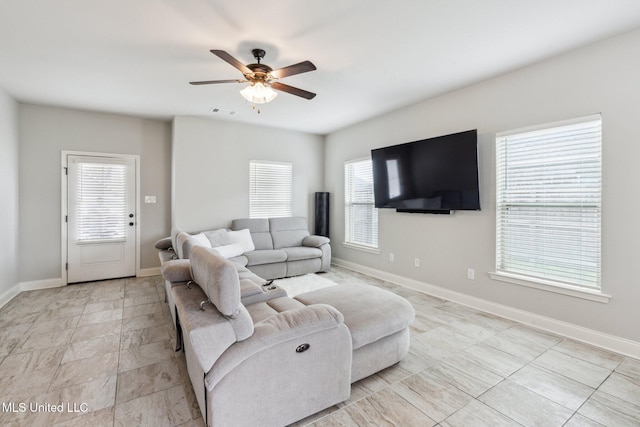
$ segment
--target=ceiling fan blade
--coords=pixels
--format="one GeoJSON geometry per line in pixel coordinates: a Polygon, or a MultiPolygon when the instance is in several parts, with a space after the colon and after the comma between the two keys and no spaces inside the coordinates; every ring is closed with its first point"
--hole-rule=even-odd
{"type": "Polygon", "coordinates": [[[252,73],[252,71],[242,63],[238,60],[225,51],[221,50],[210,50],[211,53],[217,56],[242,72],[243,74],[252,73]]]}
{"type": "Polygon", "coordinates": [[[233,82],[240,83],[244,82],[247,80],[231,79],[229,80],[218,80],[206,81],[202,81],[188,82],[192,85],[203,85],[210,84],[229,83],[235,83],[233,82]]]}
{"type": "Polygon", "coordinates": [[[316,66],[309,61],[306,61],[271,71],[271,75],[276,78],[281,78],[289,76],[303,73],[316,70],[316,66]]]}
{"type": "Polygon", "coordinates": [[[317,94],[310,92],[291,86],[277,82],[271,82],[270,84],[273,89],[281,91],[304,98],[309,100],[313,99],[317,94]]]}

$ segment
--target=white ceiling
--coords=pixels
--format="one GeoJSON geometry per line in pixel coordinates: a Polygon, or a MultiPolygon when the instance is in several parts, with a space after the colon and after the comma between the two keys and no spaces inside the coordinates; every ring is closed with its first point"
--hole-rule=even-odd
{"type": "Polygon", "coordinates": [[[168,118],[179,115],[203,116],[325,134],[351,124],[530,64],[574,48],[640,27],[640,0],[381,0],[277,0],[273,1],[167,0],[1,0],[0,5],[0,87],[19,101],[149,117],[168,118]],[[254,62],[250,50],[256,46],[268,52],[263,62],[275,69],[305,60],[311,60],[319,70],[286,78],[281,82],[318,93],[312,101],[282,93],[258,114],[238,94],[245,84],[191,86],[188,81],[243,78],[240,72],[212,54],[209,49],[223,49],[245,63],[254,62]],[[232,116],[208,112],[214,107],[237,112],[232,116]]]}

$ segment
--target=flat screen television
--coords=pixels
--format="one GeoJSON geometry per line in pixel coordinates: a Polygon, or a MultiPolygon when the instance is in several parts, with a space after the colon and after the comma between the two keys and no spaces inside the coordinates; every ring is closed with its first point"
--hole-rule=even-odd
{"type": "Polygon", "coordinates": [[[442,136],[371,150],[373,173],[375,208],[393,208],[401,212],[436,213],[449,213],[456,210],[480,210],[477,151],[477,129],[442,136]]]}

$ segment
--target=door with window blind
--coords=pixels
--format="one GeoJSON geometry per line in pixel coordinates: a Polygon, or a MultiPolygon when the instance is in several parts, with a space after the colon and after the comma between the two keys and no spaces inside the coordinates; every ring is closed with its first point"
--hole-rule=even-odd
{"type": "Polygon", "coordinates": [[[67,229],[67,282],[72,283],[135,276],[136,272],[136,234],[137,214],[135,210],[136,170],[136,159],[123,157],[81,156],[67,155],[67,199],[68,204],[67,229]]]}

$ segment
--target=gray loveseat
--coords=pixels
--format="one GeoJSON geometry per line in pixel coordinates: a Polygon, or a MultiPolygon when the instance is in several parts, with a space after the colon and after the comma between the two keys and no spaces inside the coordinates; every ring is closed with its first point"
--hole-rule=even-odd
{"type": "Polygon", "coordinates": [[[329,239],[322,236],[310,235],[306,217],[286,217],[282,218],[232,219],[230,231],[219,229],[190,234],[177,229],[172,231],[172,245],[178,258],[188,259],[192,247],[198,245],[209,245],[233,262],[247,268],[262,278],[267,280],[325,271],[329,269],[331,262],[331,248],[329,239]]]}
{"type": "Polygon", "coordinates": [[[310,235],[306,217],[288,217],[286,218],[250,219],[234,219],[231,224],[231,230],[237,231],[247,229],[249,230],[255,249],[242,255],[243,259],[231,259],[245,266],[258,275],[266,279],[271,279],[295,276],[310,273],[328,271],[331,263],[331,250],[329,239],[322,236],[310,235]]]}
{"type": "Polygon", "coordinates": [[[196,246],[190,250],[189,270],[192,281],[173,282],[169,289],[174,302],[178,330],[187,361],[187,370],[207,426],[284,426],[349,398],[351,384],[399,361],[407,354],[410,340],[409,327],[415,313],[410,303],[400,296],[373,286],[361,285],[341,285],[317,290],[290,298],[278,292],[265,292],[259,301],[251,302],[243,301],[240,275],[237,266],[212,248],[196,246]]]}

